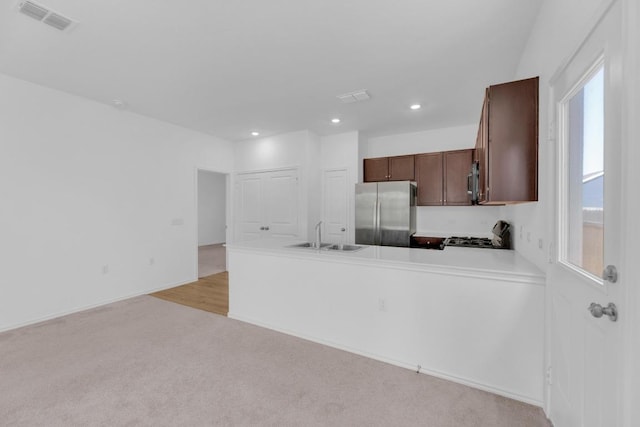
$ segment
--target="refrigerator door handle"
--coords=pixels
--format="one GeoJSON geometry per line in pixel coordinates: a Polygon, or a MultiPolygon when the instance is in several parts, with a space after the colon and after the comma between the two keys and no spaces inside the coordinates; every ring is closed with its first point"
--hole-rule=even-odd
{"type": "Polygon", "coordinates": [[[376,245],[380,245],[382,240],[381,231],[381,220],[380,216],[381,212],[380,201],[376,199],[375,210],[376,208],[375,217],[375,228],[376,232],[374,237],[376,245]]]}

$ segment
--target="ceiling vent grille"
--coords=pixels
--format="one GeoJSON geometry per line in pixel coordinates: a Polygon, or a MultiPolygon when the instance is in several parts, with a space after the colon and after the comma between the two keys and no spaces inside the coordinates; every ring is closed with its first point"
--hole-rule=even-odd
{"type": "Polygon", "coordinates": [[[346,103],[352,103],[356,102],[370,99],[370,95],[368,94],[366,90],[358,90],[360,91],[351,92],[340,95],[337,95],[337,97],[341,102],[346,103]]]}
{"type": "Polygon", "coordinates": [[[49,10],[36,4],[29,1],[24,2],[20,3],[19,8],[20,12],[24,14],[40,21],[49,13],[49,10]]]}
{"type": "Polygon", "coordinates": [[[52,11],[43,6],[32,1],[25,1],[18,4],[20,12],[28,16],[51,26],[59,30],[63,31],[72,26],[76,22],[71,19],[58,13],[52,11]]]}
{"type": "Polygon", "coordinates": [[[62,31],[69,27],[73,22],[71,19],[65,17],[55,13],[50,13],[43,21],[44,23],[49,25],[62,31]]]}

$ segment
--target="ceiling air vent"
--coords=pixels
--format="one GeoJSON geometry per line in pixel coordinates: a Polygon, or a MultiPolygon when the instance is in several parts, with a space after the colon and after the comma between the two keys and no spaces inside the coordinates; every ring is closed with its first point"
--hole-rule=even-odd
{"type": "Polygon", "coordinates": [[[60,30],[64,30],[74,22],[70,19],[55,13],[50,13],[43,21],[44,23],[49,25],[60,30]]]}
{"type": "Polygon", "coordinates": [[[59,30],[63,31],[72,26],[76,22],[71,19],[32,1],[24,1],[19,3],[18,7],[20,12],[26,15],[51,26],[59,30]]]}
{"type": "Polygon", "coordinates": [[[20,3],[19,8],[20,12],[24,14],[40,21],[49,13],[49,10],[34,3],[29,1],[24,2],[20,3]]]}
{"type": "Polygon", "coordinates": [[[340,95],[336,97],[342,101],[340,102],[347,103],[352,103],[366,100],[370,99],[370,95],[364,90],[358,90],[360,91],[351,92],[340,95]]]}

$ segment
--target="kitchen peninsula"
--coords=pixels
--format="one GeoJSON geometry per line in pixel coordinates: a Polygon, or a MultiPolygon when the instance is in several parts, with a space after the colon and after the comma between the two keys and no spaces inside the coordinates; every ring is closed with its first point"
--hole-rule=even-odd
{"type": "Polygon", "coordinates": [[[393,364],[465,384],[537,405],[542,405],[543,382],[544,278],[543,273],[514,251],[449,247],[439,250],[370,246],[358,251],[344,252],[286,247],[295,242],[278,239],[265,239],[228,245],[229,279],[229,317],[269,328],[393,364]]]}

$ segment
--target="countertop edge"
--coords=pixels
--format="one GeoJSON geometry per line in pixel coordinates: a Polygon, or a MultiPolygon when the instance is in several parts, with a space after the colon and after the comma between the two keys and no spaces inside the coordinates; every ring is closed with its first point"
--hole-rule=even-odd
{"type": "Polygon", "coordinates": [[[332,263],[337,263],[396,269],[408,271],[426,272],[450,276],[479,278],[520,283],[541,286],[545,286],[545,273],[536,274],[528,272],[521,272],[487,268],[487,269],[472,268],[460,266],[422,263],[393,260],[360,258],[343,253],[339,254],[333,254],[326,251],[280,248],[268,248],[250,247],[232,244],[227,246],[228,250],[272,256],[284,257],[332,263]]]}

